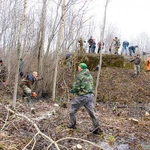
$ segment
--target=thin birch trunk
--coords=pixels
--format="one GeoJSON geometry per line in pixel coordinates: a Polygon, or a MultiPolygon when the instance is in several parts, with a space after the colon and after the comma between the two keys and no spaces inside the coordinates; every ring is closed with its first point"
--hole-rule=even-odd
{"type": "Polygon", "coordinates": [[[21,20],[20,25],[19,33],[17,47],[17,56],[18,56],[17,60],[18,58],[16,71],[15,80],[14,90],[13,99],[13,104],[12,105],[15,110],[16,104],[17,95],[18,81],[19,71],[20,57],[21,46],[21,42],[22,30],[25,18],[26,4],[26,0],[24,0],[24,7],[21,20]]]}
{"type": "Polygon", "coordinates": [[[52,100],[55,101],[56,93],[56,85],[57,81],[58,67],[59,56],[60,54],[61,42],[63,38],[64,25],[65,21],[65,12],[66,14],[65,0],[63,0],[62,11],[62,17],[59,31],[58,38],[56,46],[56,56],[55,69],[54,76],[53,89],[52,100]]]}
{"type": "Polygon", "coordinates": [[[48,38],[48,44],[46,54],[47,58],[48,56],[50,51],[51,43],[55,35],[55,33],[59,25],[57,24],[56,26],[58,15],[59,6],[57,6],[56,15],[53,25],[51,36],[48,38]]]}
{"type": "Polygon", "coordinates": [[[11,61],[12,53],[13,41],[13,37],[12,34],[14,33],[11,33],[11,37],[10,41],[11,44],[12,43],[11,45],[10,43],[10,45],[8,49],[8,53],[9,51],[8,56],[8,75],[7,82],[9,83],[10,82],[10,78],[11,66],[11,61]]]}
{"type": "Polygon", "coordinates": [[[47,4],[46,6],[47,0],[43,0],[42,17],[41,15],[41,25],[40,29],[41,27],[40,32],[41,32],[40,36],[41,34],[40,39],[39,47],[38,60],[38,73],[41,75],[43,71],[43,61],[44,47],[45,32],[45,24],[46,12],[47,4]]]}
{"type": "MultiPolygon", "coordinates": [[[[101,47],[100,55],[99,66],[99,70],[98,71],[96,84],[95,91],[95,99],[94,103],[96,104],[97,98],[97,93],[99,82],[100,75],[102,64],[102,49],[101,47]]],[[[104,40],[104,37],[106,23],[106,18],[107,14],[106,16],[107,11],[107,7],[109,2],[110,2],[110,0],[106,0],[105,8],[104,15],[103,25],[101,37],[101,42],[102,44],[104,40]]],[[[100,45],[102,46],[103,44],[100,45]]]]}
{"type": "MultiPolygon", "coordinates": [[[[16,31],[17,29],[16,17],[15,17],[14,20],[13,26],[11,30],[10,39],[9,38],[10,42],[10,45],[8,51],[9,51],[8,56],[8,77],[7,81],[9,84],[10,80],[11,66],[11,59],[13,51],[15,48],[16,47],[15,42],[16,31]]],[[[15,15],[16,16],[16,3],[17,3],[15,0],[14,13],[14,17],[15,15]]]]}

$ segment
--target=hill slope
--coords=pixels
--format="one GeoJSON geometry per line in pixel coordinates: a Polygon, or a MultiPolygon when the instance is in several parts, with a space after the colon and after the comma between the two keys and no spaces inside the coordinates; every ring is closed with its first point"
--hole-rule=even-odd
{"type": "MultiPolygon", "coordinates": [[[[115,68],[106,67],[101,70],[100,82],[98,90],[98,101],[96,107],[96,115],[100,121],[100,125],[103,131],[103,135],[97,136],[92,134],[88,132],[92,125],[91,121],[87,113],[84,109],[80,109],[77,115],[77,130],[71,130],[67,128],[68,121],[69,107],[71,100],[65,100],[67,98],[63,92],[65,86],[72,88],[71,87],[73,80],[73,75],[67,73],[63,79],[66,82],[61,82],[60,92],[62,92],[59,99],[67,104],[63,106],[61,102],[59,109],[57,109],[56,113],[51,113],[54,115],[48,115],[50,111],[51,111],[55,108],[52,102],[46,101],[44,100],[35,102],[35,106],[38,112],[34,115],[29,114],[29,107],[23,101],[19,100],[17,104],[17,111],[23,113],[33,119],[36,123],[42,132],[49,136],[55,141],[67,137],[79,138],[77,139],[64,139],[58,143],[62,146],[59,148],[63,150],[67,149],[71,150],[75,149],[74,145],[78,144],[82,145],[84,150],[101,150],[97,147],[82,141],[79,139],[83,139],[97,144],[105,150],[112,150],[115,148],[119,150],[148,150],[150,145],[148,145],[150,142],[150,116],[145,117],[145,113],[150,107],[150,92],[149,94],[150,86],[150,74],[146,72],[141,72],[137,78],[132,78],[131,76],[134,70],[119,68],[115,68]],[[44,114],[47,117],[43,117],[44,114]],[[65,106],[67,107],[60,107],[65,106]]],[[[6,123],[5,120],[7,115],[7,111],[4,107],[0,106],[0,114],[1,118],[0,123],[0,128],[3,129],[0,133],[0,145],[1,149],[11,149],[11,150],[15,147],[17,150],[21,150],[32,138],[36,133],[35,129],[29,122],[22,119],[18,119],[14,116],[10,116],[6,123]]],[[[40,136],[37,136],[36,139],[35,150],[43,150],[50,144],[40,136]]],[[[96,78],[97,72],[91,72],[96,82],[96,78]]],[[[51,150],[55,150],[54,145],[49,148],[51,150]]],[[[73,99],[74,95],[70,95],[70,99],[73,99]]],[[[27,147],[31,149],[33,143],[27,147]]]]}

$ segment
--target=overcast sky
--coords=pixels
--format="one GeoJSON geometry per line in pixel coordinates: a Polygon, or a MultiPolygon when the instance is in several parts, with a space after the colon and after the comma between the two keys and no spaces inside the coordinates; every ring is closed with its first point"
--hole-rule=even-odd
{"type": "MultiPolygon", "coordinates": [[[[111,1],[108,6],[107,13],[107,23],[112,24],[117,27],[122,37],[122,39],[129,39],[129,40],[139,35],[140,33],[145,32],[150,36],[150,0],[111,0],[111,1]]],[[[102,17],[104,13],[104,9],[105,1],[107,0],[93,0],[93,2],[91,12],[94,16],[97,21],[100,20],[102,20],[102,17]]]]}

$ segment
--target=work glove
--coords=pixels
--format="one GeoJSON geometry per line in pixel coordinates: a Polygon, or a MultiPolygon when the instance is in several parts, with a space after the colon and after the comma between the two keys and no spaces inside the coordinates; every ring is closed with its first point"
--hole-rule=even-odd
{"type": "Polygon", "coordinates": [[[75,90],[73,89],[71,89],[70,93],[73,94],[75,94],[75,90]]]}

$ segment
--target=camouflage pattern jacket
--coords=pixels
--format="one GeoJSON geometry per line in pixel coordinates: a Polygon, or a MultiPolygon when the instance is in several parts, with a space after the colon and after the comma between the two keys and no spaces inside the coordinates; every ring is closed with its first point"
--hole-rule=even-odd
{"type": "Polygon", "coordinates": [[[114,47],[119,48],[120,46],[120,40],[119,39],[115,39],[114,42],[114,47]]]}
{"type": "Polygon", "coordinates": [[[73,89],[77,95],[82,96],[80,95],[85,95],[90,93],[94,93],[94,91],[93,78],[88,69],[85,69],[81,70],[77,76],[73,86],[73,89]]]}
{"type": "Polygon", "coordinates": [[[0,81],[1,79],[4,83],[7,79],[8,71],[6,67],[4,65],[0,65],[0,81]]]}

